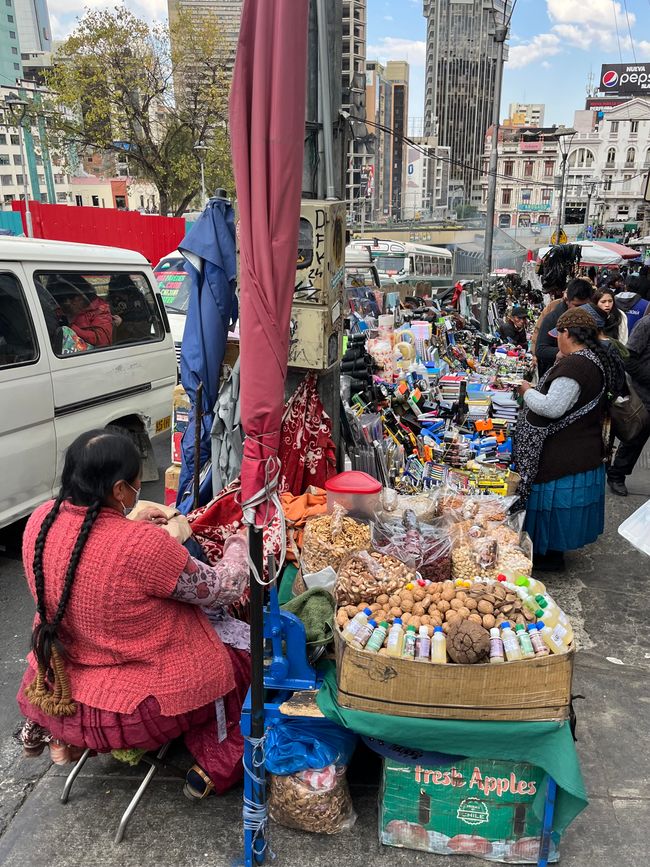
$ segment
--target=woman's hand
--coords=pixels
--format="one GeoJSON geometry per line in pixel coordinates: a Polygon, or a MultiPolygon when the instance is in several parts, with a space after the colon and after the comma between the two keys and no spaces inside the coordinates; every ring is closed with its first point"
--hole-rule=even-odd
{"type": "Polygon", "coordinates": [[[531,383],[525,381],[520,384],[520,385],[517,390],[520,396],[523,397],[527,390],[528,391],[532,387],[531,383]]]}
{"type": "Polygon", "coordinates": [[[149,522],[159,525],[167,525],[168,520],[164,512],[156,506],[150,506],[142,509],[135,520],[149,522]]]}

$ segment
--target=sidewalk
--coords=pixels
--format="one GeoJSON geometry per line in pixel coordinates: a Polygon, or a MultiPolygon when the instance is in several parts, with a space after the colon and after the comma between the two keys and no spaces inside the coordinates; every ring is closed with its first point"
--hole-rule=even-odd
{"type": "MultiPolygon", "coordinates": [[[[639,470],[629,485],[631,494],[626,500],[607,496],[607,533],[585,553],[571,556],[568,574],[548,581],[549,589],[573,620],[580,645],[573,692],[586,698],[576,702],[579,752],[591,803],[566,834],[561,850],[563,867],[635,867],[645,865],[650,844],[650,758],[647,717],[650,706],[650,634],[645,593],[650,562],[616,534],[617,525],[650,496],[650,470],[639,470]]],[[[20,721],[13,699],[21,675],[33,609],[22,579],[20,562],[0,556],[0,659],[0,864],[4,867],[66,867],[192,867],[235,864],[241,857],[241,790],[193,806],[182,795],[180,781],[170,773],[157,776],[132,820],[122,844],[114,846],[113,837],[119,818],[143,774],[104,756],[90,760],[74,787],[69,805],[60,805],[59,796],[67,769],[53,766],[44,758],[24,761],[10,735],[20,721]]],[[[447,859],[407,850],[382,848],[377,841],[377,767],[368,768],[364,784],[353,785],[352,795],[359,818],[353,830],[334,837],[316,837],[273,827],[272,843],[278,867],[319,867],[341,860],[349,867],[396,864],[463,867],[488,863],[462,857],[447,859]]],[[[182,764],[182,752],[173,755],[182,764]]]]}

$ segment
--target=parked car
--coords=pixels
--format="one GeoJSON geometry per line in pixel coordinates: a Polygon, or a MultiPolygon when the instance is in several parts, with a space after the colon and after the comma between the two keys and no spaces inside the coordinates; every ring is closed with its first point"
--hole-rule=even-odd
{"type": "Polygon", "coordinates": [[[181,346],[189,302],[191,281],[189,276],[184,268],[185,259],[177,249],[163,257],[155,267],[154,272],[170,324],[178,366],[180,367],[180,358],[181,346]]]}
{"type": "Polygon", "coordinates": [[[1,237],[0,242],[0,490],[0,528],[30,513],[37,505],[56,494],[66,447],[83,431],[94,428],[118,427],[130,433],[138,444],[146,464],[151,468],[152,439],[170,430],[172,394],[176,381],[176,368],[169,322],[152,270],[142,254],[116,248],[29,239],[1,237]]]}

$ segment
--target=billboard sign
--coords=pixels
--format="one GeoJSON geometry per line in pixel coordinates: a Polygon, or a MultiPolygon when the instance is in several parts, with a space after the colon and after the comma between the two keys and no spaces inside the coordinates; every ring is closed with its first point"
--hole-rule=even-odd
{"type": "Polygon", "coordinates": [[[602,64],[599,88],[599,92],[617,95],[625,94],[634,95],[650,95],[650,62],[638,64],[602,64]]]}

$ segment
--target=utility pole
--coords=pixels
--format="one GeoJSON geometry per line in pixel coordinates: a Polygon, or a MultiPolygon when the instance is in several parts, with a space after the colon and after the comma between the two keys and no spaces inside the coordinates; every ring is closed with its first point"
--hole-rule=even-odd
{"type": "Polygon", "coordinates": [[[585,214],[584,230],[585,238],[586,238],[588,229],[590,222],[591,201],[598,185],[596,181],[587,182],[586,189],[587,187],[587,202],[585,214]]]}
{"type": "Polygon", "coordinates": [[[497,47],[492,122],[492,134],[489,167],[484,253],[481,294],[481,330],[485,333],[488,328],[489,286],[489,278],[492,268],[492,261],[498,161],[498,147],[500,116],[500,109],[504,59],[504,44],[507,37],[508,24],[497,24],[494,36],[497,47]]]}

